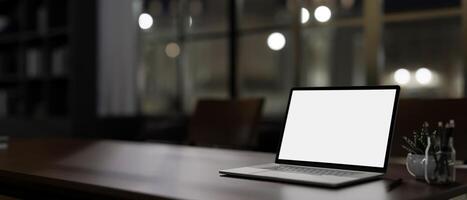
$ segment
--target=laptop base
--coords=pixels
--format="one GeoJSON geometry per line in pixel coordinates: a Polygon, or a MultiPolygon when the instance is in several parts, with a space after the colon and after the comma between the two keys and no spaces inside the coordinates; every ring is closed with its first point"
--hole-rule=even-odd
{"type": "Polygon", "coordinates": [[[243,178],[264,180],[300,184],[318,186],[324,187],[335,188],[347,186],[363,182],[377,179],[382,177],[384,175],[381,173],[367,172],[359,172],[359,175],[352,177],[344,177],[329,175],[317,175],[307,174],[292,172],[285,172],[272,170],[267,168],[279,165],[280,164],[270,163],[271,164],[260,165],[223,170],[220,170],[219,173],[227,176],[243,178]]]}

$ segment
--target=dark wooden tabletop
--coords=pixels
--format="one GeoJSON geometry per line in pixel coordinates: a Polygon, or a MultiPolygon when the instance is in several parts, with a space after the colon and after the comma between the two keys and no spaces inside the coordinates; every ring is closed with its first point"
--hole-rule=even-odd
{"type": "Polygon", "coordinates": [[[97,141],[85,140],[57,139],[11,139],[8,149],[0,150],[0,182],[3,188],[29,195],[36,193],[45,193],[78,198],[82,197],[107,198],[146,199],[157,198],[180,199],[269,199],[403,199],[448,198],[467,193],[467,171],[458,170],[457,183],[446,186],[433,186],[415,180],[408,175],[403,165],[391,165],[385,179],[379,180],[339,189],[329,189],[302,185],[225,177],[219,175],[217,170],[271,162],[275,159],[273,154],[242,151],[191,147],[161,144],[101,140],[97,141]],[[404,178],[403,184],[391,191],[387,191],[387,185],[393,181],[387,179],[395,179],[404,178]]]}

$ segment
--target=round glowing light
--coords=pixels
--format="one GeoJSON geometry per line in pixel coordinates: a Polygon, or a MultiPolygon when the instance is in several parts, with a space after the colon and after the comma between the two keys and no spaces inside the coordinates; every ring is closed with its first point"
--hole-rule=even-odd
{"type": "Polygon", "coordinates": [[[270,49],[275,50],[273,51],[278,51],[282,49],[285,45],[286,44],[286,40],[283,34],[278,32],[274,32],[269,35],[267,39],[267,43],[270,49]]]}
{"type": "Polygon", "coordinates": [[[167,45],[165,49],[165,52],[168,57],[173,58],[177,58],[175,57],[179,56],[180,52],[180,48],[178,44],[173,42],[168,44],[167,45]]]}
{"type": "Polygon", "coordinates": [[[326,22],[330,20],[332,14],[330,9],[326,6],[318,6],[314,11],[314,16],[316,19],[318,21],[322,23],[326,22]]]}
{"type": "Polygon", "coordinates": [[[398,69],[394,74],[394,79],[397,83],[402,85],[406,84],[410,81],[411,77],[410,76],[410,72],[406,69],[400,68],[402,69],[398,69]]]}
{"type": "Polygon", "coordinates": [[[310,13],[309,13],[308,9],[304,8],[301,8],[301,23],[304,24],[308,22],[310,17],[310,13]]]}
{"type": "Polygon", "coordinates": [[[425,68],[421,68],[416,71],[415,76],[416,79],[420,84],[425,85],[430,83],[432,79],[432,73],[429,69],[425,68]]]}
{"type": "Polygon", "coordinates": [[[153,19],[150,15],[146,13],[142,13],[139,17],[138,22],[141,29],[145,30],[151,28],[153,24],[153,19]]]}

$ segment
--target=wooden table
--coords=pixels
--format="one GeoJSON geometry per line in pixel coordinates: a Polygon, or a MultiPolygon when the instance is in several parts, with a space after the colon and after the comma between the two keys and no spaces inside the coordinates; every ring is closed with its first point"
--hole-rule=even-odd
{"type": "Polygon", "coordinates": [[[97,141],[61,139],[30,139],[16,140],[12,139],[7,150],[0,150],[0,192],[7,195],[13,195],[19,197],[41,197],[74,199],[87,198],[101,199],[110,198],[137,199],[152,199],[156,198],[173,199],[266,199],[270,200],[281,199],[413,199],[421,198],[444,199],[467,193],[467,170],[458,170],[458,183],[447,186],[432,186],[415,180],[408,175],[403,165],[391,165],[388,172],[387,177],[393,179],[401,177],[405,179],[402,185],[391,191],[387,191],[387,186],[391,181],[383,179],[340,189],[330,189],[300,185],[225,177],[218,175],[218,169],[239,167],[269,162],[273,161],[274,154],[240,151],[190,147],[161,144],[128,142],[103,140],[97,141]]]}

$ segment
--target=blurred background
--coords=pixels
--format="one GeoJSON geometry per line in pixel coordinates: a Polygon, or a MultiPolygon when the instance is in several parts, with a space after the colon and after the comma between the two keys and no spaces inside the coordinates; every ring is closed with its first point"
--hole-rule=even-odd
{"type": "Polygon", "coordinates": [[[402,99],[463,99],[466,93],[467,29],[467,2],[463,0],[0,0],[0,134],[16,137],[83,137],[185,143],[193,126],[193,117],[199,101],[204,99],[235,100],[259,98],[262,102],[259,118],[255,124],[255,142],[251,149],[274,152],[282,127],[290,88],[296,86],[337,86],[395,84],[402,85],[402,99]]]}

